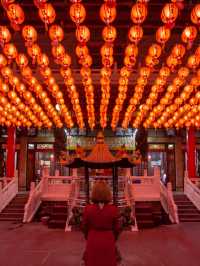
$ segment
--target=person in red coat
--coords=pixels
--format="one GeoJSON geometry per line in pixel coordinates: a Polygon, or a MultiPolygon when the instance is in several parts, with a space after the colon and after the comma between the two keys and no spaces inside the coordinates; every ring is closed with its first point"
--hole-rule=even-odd
{"type": "Polygon", "coordinates": [[[87,205],[84,210],[82,226],[87,241],[86,248],[84,255],[84,261],[86,266],[117,266],[118,252],[116,245],[116,241],[118,237],[120,230],[119,219],[119,215],[117,207],[111,204],[111,193],[110,189],[108,185],[105,181],[97,181],[93,187],[92,196],[92,200],[93,204],[87,205]]]}

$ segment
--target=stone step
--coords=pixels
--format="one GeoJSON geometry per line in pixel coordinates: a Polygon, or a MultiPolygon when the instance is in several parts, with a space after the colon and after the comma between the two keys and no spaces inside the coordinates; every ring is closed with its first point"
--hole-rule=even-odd
{"type": "Polygon", "coordinates": [[[51,216],[51,220],[57,220],[55,221],[66,220],[68,215],[69,214],[63,213],[53,213],[49,216],[51,216]]]}
{"type": "Polygon", "coordinates": [[[8,217],[1,217],[0,215],[0,221],[10,221],[17,222],[21,222],[24,220],[20,218],[8,217]]]}
{"type": "Polygon", "coordinates": [[[180,218],[180,222],[200,222],[200,218],[180,218]]]}
{"type": "Polygon", "coordinates": [[[21,218],[23,218],[23,213],[15,213],[3,212],[5,213],[1,213],[0,216],[0,217],[4,217],[5,219],[5,217],[12,218],[18,218],[16,219],[21,218]]]}
{"type": "Polygon", "coordinates": [[[8,213],[22,213],[23,215],[24,211],[24,208],[12,208],[8,207],[4,209],[1,214],[8,213]]]}

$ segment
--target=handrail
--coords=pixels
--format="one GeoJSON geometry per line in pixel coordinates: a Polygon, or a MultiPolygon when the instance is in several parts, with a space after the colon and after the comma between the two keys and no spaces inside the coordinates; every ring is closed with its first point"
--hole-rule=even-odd
{"type": "Polygon", "coordinates": [[[133,194],[131,189],[131,185],[130,176],[126,176],[125,183],[125,198],[128,205],[131,209],[131,215],[134,220],[134,226],[131,226],[131,230],[132,232],[137,231],[138,231],[137,220],[136,221],[135,208],[135,202],[133,194]]]}
{"type": "Polygon", "coordinates": [[[74,178],[72,182],[72,186],[69,199],[68,201],[69,207],[68,212],[68,216],[66,221],[65,232],[70,231],[71,231],[71,226],[69,224],[71,219],[73,215],[72,211],[75,206],[76,202],[79,192],[80,188],[79,181],[81,179],[77,178],[74,178]]]}
{"type": "Polygon", "coordinates": [[[0,212],[7,206],[16,195],[18,192],[18,175],[16,170],[15,177],[11,178],[3,177],[4,188],[0,182],[0,212]]]}
{"type": "Polygon", "coordinates": [[[200,190],[192,181],[188,176],[187,171],[185,172],[184,185],[184,192],[186,195],[196,207],[199,211],[200,209],[200,190]]]}
{"type": "Polygon", "coordinates": [[[160,195],[161,203],[165,211],[168,215],[171,222],[174,223],[179,224],[178,209],[173,197],[172,186],[171,182],[168,182],[167,184],[167,188],[160,180],[160,195]]]}
{"type": "Polygon", "coordinates": [[[35,182],[32,182],[31,185],[31,189],[30,191],[28,200],[24,208],[24,216],[23,221],[24,223],[31,222],[31,221],[33,218],[41,203],[41,199],[43,183],[43,179],[36,185],[38,186],[35,186],[35,182]]]}

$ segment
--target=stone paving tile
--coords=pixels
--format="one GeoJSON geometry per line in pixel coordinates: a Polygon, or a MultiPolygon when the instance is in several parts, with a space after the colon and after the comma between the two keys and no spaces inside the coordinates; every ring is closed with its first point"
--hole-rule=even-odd
{"type": "MultiPolygon", "coordinates": [[[[65,233],[61,230],[49,229],[45,226],[38,223],[33,223],[24,225],[1,222],[0,225],[0,266],[79,266],[81,257],[84,250],[85,241],[81,233],[77,232],[65,233]]],[[[200,266],[200,253],[199,249],[200,233],[200,223],[184,223],[186,224],[165,226],[154,229],[131,233],[127,232],[122,233],[118,245],[124,259],[125,266],[200,266]]]]}

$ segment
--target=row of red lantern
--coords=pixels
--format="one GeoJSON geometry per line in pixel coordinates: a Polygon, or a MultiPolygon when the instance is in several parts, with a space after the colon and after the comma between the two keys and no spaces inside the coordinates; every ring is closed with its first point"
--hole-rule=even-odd
{"type": "MultiPolygon", "coordinates": [[[[170,105],[168,107],[164,108],[161,114],[160,118],[155,121],[152,120],[152,123],[154,127],[162,127],[163,125],[166,127],[170,127],[175,125],[175,124],[183,113],[189,109],[185,109],[182,105],[187,102],[188,99],[190,104],[193,104],[193,99],[191,102],[190,96],[200,84],[198,83],[200,82],[199,78],[199,74],[196,74],[191,80],[189,84],[184,86],[184,87],[181,93],[173,101],[174,95],[170,91],[168,101],[170,101],[170,105]]],[[[171,90],[175,89],[173,87],[167,87],[171,90]]],[[[150,121],[148,121],[147,126],[150,121]]]]}
{"type": "MultiPolygon", "coordinates": [[[[28,53],[32,58],[34,62],[40,57],[41,51],[40,47],[36,44],[35,43],[36,39],[37,41],[37,33],[34,27],[27,25],[26,27],[25,25],[22,31],[23,38],[24,38],[28,47],[27,46],[28,53]]],[[[13,44],[6,44],[4,48],[4,52],[10,61],[16,58],[17,56],[17,50],[13,44]]],[[[56,125],[60,127],[62,126],[62,124],[58,115],[56,111],[52,105],[50,103],[50,100],[46,98],[44,98],[45,100],[49,102],[48,106],[48,110],[50,110],[50,113],[54,114],[54,117],[57,124],[56,125]],[[55,115],[56,113],[56,117],[55,115]]],[[[27,67],[26,71],[23,72],[28,72],[28,76],[32,75],[32,70],[27,67]]],[[[26,59],[24,63],[23,61],[25,60],[21,60],[25,65],[27,61],[26,59]]],[[[41,87],[40,84],[36,84],[38,88],[41,87]]],[[[42,96],[43,94],[47,96],[46,92],[43,91],[42,96]]],[[[68,111],[67,109],[67,113],[68,115],[68,111]]],[[[25,58],[24,56],[23,59],[25,58]]]]}
{"type": "MultiPolygon", "coordinates": [[[[56,99],[57,104],[61,106],[59,110],[65,121],[68,127],[72,127],[73,125],[73,120],[72,122],[71,116],[65,104],[64,100],[63,95],[54,78],[51,73],[51,69],[49,72],[49,60],[47,55],[42,53],[40,46],[36,43],[37,37],[37,32],[34,27],[30,25],[25,25],[22,31],[23,38],[25,39],[28,55],[32,58],[33,62],[33,63],[37,63],[40,67],[40,73],[44,78],[45,80],[46,74],[46,73],[50,74],[46,80],[45,81],[49,90],[54,92],[53,95],[56,99]]],[[[40,5],[36,3],[37,2],[39,2],[36,0],[35,4],[39,7],[39,14],[41,18],[45,23],[45,25],[51,24],[54,21],[55,17],[53,14],[54,10],[52,5],[45,2],[44,5],[40,5]],[[54,17],[54,19],[50,18],[54,17]]],[[[57,124],[58,128],[63,126],[62,122],[61,122],[57,112],[53,106],[52,106],[49,102],[48,107],[51,111],[52,112],[58,116],[57,124]]],[[[48,96],[46,92],[44,90],[42,94],[48,96]]],[[[42,86],[37,86],[37,88],[40,88],[39,91],[41,87],[42,86]]],[[[35,85],[39,85],[38,84],[37,80],[35,80],[37,84],[35,85]]],[[[48,101],[48,99],[45,100],[48,101]]]]}
{"type": "Polygon", "coordinates": [[[149,125],[156,120],[158,116],[160,116],[162,112],[166,107],[171,100],[172,100],[172,96],[173,96],[179,91],[180,87],[184,85],[188,76],[190,71],[189,68],[185,67],[181,67],[178,71],[178,75],[175,77],[170,85],[168,85],[166,92],[162,98],[161,99],[159,104],[155,106],[154,107],[152,111],[150,113],[148,117],[143,124],[144,124],[145,127],[151,126],[149,125]]]}
{"type": "Polygon", "coordinates": [[[115,129],[118,123],[119,119],[119,115],[122,109],[123,104],[125,99],[126,99],[126,95],[128,88],[129,78],[131,74],[133,68],[136,62],[137,57],[138,53],[138,49],[137,45],[140,40],[142,39],[143,35],[143,30],[141,26],[141,25],[145,20],[147,16],[148,11],[146,2],[138,2],[132,6],[131,13],[131,18],[134,24],[129,30],[128,36],[130,41],[125,50],[124,65],[124,66],[120,72],[119,84],[118,89],[118,94],[113,111],[112,118],[111,126],[114,130],[115,129]]]}
{"type": "MultiPolygon", "coordinates": [[[[181,64],[181,60],[185,54],[186,50],[183,44],[176,44],[173,48],[170,55],[167,57],[166,64],[170,69],[170,71],[174,72],[175,68],[180,64],[181,64]]],[[[197,35],[196,28],[193,26],[187,26],[183,31],[181,36],[183,41],[189,45],[193,42],[197,35]]],[[[155,104],[156,98],[154,99],[154,103],[153,103],[152,99],[148,98],[147,97],[146,104],[147,102],[150,104],[147,104],[146,112],[144,112],[142,111],[143,116],[141,116],[141,112],[140,111],[138,112],[135,120],[134,121],[133,126],[139,127],[138,126],[141,124],[142,120],[151,109],[152,108],[152,104],[154,104],[155,104]]],[[[191,62],[191,57],[189,61],[189,62],[193,64],[193,62],[191,62]]],[[[163,87],[165,84],[165,82],[163,82],[163,87]]]]}
{"type": "Polygon", "coordinates": [[[76,37],[79,43],[76,47],[76,54],[79,60],[79,64],[82,66],[80,73],[82,77],[82,81],[84,88],[85,92],[87,115],[88,113],[88,125],[92,130],[95,126],[95,120],[94,99],[94,88],[92,82],[91,68],[90,68],[92,64],[92,58],[89,52],[89,50],[86,43],[88,42],[90,37],[90,33],[89,29],[85,26],[84,25],[80,25],[85,19],[86,15],[86,11],[84,5],[80,3],[73,3],[70,7],[70,15],[71,19],[76,25],[76,37]]]}
{"type": "Polygon", "coordinates": [[[26,125],[30,127],[32,123],[35,126],[40,127],[43,125],[46,127],[50,127],[53,125],[52,124],[42,109],[36,102],[34,96],[27,90],[26,89],[25,85],[21,82],[20,81],[17,76],[14,75],[12,71],[8,66],[5,66],[1,68],[1,74],[5,81],[1,80],[0,90],[3,94],[9,98],[12,104],[16,105],[16,107],[20,109],[31,123],[30,125],[30,122],[26,125]],[[8,83],[12,86],[13,90],[10,90],[8,83]],[[24,98],[25,103],[21,102],[21,98],[24,98]],[[20,93],[19,91],[22,87],[23,88],[23,92],[20,90],[20,93]]]}
{"type": "Polygon", "coordinates": [[[111,23],[113,23],[116,18],[117,12],[116,7],[116,3],[112,5],[109,4],[111,3],[106,2],[100,6],[100,17],[102,21],[106,24],[102,32],[102,35],[104,42],[100,50],[102,65],[102,67],[100,73],[101,79],[100,77],[101,91],[100,114],[100,124],[103,129],[107,126],[107,112],[109,103],[111,86],[110,85],[111,82],[112,68],[114,61],[114,55],[113,57],[114,51],[114,42],[116,38],[117,34],[116,28],[111,25],[111,23]]]}
{"type": "MultiPolygon", "coordinates": [[[[171,85],[168,86],[167,91],[163,97],[161,98],[160,103],[155,107],[157,111],[156,113],[154,110],[150,113],[149,117],[144,123],[145,126],[147,126],[155,120],[157,116],[158,113],[158,115],[167,107],[165,106],[171,102],[175,94],[179,89],[180,87],[184,85],[185,81],[189,74],[190,70],[190,69],[194,69],[194,65],[192,64],[191,66],[191,59],[196,58],[198,62],[199,63],[195,63],[195,68],[197,68],[200,62],[200,60],[198,60],[198,56],[197,54],[199,50],[198,48],[195,53],[192,55],[188,57],[187,67],[182,67],[178,70],[178,74],[177,77],[175,77],[171,85]]],[[[172,50],[173,53],[176,44],[172,50]]]]}
{"type": "MultiPolygon", "coordinates": [[[[52,105],[51,106],[51,101],[46,93],[35,77],[33,77],[32,71],[30,67],[28,67],[28,59],[26,55],[24,54],[18,54],[18,52],[14,44],[10,43],[6,43],[3,49],[4,53],[10,61],[15,60],[17,64],[24,79],[29,86],[30,89],[36,93],[36,97],[40,99],[43,95],[44,96],[41,101],[48,112],[48,114],[51,118],[53,115],[53,120],[56,125],[60,127],[62,126],[62,124],[58,115],[56,111],[52,105]]],[[[22,30],[24,32],[31,32],[26,30],[25,30],[26,31],[22,30]]],[[[26,38],[26,34],[22,36],[26,38]]],[[[6,31],[10,32],[7,28],[6,31]]],[[[32,26],[31,28],[35,30],[32,26]]],[[[24,27],[27,28],[27,26],[24,27]]],[[[5,26],[4,29],[5,30],[5,26]]]]}
{"type": "MultiPolygon", "coordinates": [[[[171,32],[168,22],[172,23],[172,20],[169,19],[173,17],[173,24],[177,18],[178,14],[174,17],[169,14],[169,16],[167,14],[171,12],[166,12],[167,9],[169,11],[171,4],[166,4],[163,8],[161,14],[162,21],[167,24],[158,28],[156,32],[156,40],[159,44],[155,43],[153,44],[149,47],[147,56],[145,58],[145,67],[142,67],[137,80],[135,88],[135,91],[129,102],[129,104],[126,110],[123,121],[122,122],[122,126],[123,128],[127,128],[129,124],[132,117],[132,115],[143,96],[144,89],[148,82],[148,79],[155,66],[159,63],[159,57],[161,56],[162,50],[166,43],[169,39],[171,35],[171,32]]],[[[155,98],[155,95],[151,93],[151,97],[155,98]]],[[[129,34],[130,36],[130,31],[129,34]]]]}
{"type": "Polygon", "coordinates": [[[12,126],[20,127],[21,126],[28,127],[32,125],[32,123],[22,114],[20,109],[17,109],[16,105],[12,105],[9,101],[4,95],[0,94],[0,125],[9,127],[12,126]]]}
{"type": "MultiPolygon", "coordinates": [[[[27,90],[25,85],[21,82],[20,81],[17,76],[14,75],[12,70],[9,67],[5,66],[1,68],[1,75],[3,76],[5,81],[9,83],[12,87],[14,92],[11,93],[13,102],[14,101],[16,101],[15,104],[19,104],[21,103],[21,99],[19,98],[23,98],[25,102],[25,105],[29,105],[33,112],[33,113],[39,118],[35,120],[35,124],[36,124],[41,127],[41,121],[46,127],[51,127],[52,125],[48,117],[43,110],[39,104],[37,104],[35,98],[29,90],[27,90]]],[[[27,109],[26,111],[27,106],[24,110],[27,115],[28,113],[27,109]]],[[[4,89],[6,88],[6,84],[5,82],[4,89]]],[[[8,95],[9,97],[9,93],[8,91],[8,95]]]]}

